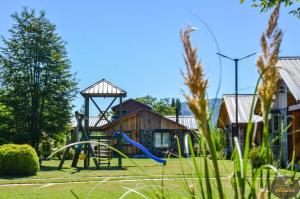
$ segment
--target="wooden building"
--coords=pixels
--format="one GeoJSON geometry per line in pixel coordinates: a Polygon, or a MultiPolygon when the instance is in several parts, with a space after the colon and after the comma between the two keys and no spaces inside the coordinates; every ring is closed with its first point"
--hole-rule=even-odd
{"type": "MultiPolygon", "coordinates": [[[[126,133],[129,138],[141,144],[145,147],[150,150],[150,152],[159,157],[164,157],[167,152],[173,152],[178,154],[178,148],[177,141],[175,136],[178,136],[181,144],[182,151],[184,151],[184,136],[191,134],[187,127],[165,117],[151,111],[151,108],[134,100],[128,100],[112,108],[118,116],[118,107],[121,106],[125,114],[122,115],[111,121],[111,122],[99,127],[100,131],[106,132],[107,135],[112,136],[114,132],[117,132],[121,130],[126,133]]],[[[142,157],[145,155],[140,152],[137,148],[127,143],[122,142],[122,150],[126,155],[136,157],[142,157]]],[[[112,141],[113,147],[116,143],[116,141],[112,141]]]]}
{"type": "MultiPolygon", "coordinates": [[[[225,154],[229,156],[232,152],[233,142],[233,137],[236,127],[237,127],[236,122],[236,117],[235,95],[231,94],[227,95],[223,95],[217,123],[217,127],[224,129],[227,139],[227,145],[225,150],[225,154]]],[[[238,97],[238,134],[237,136],[242,150],[245,142],[247,127],[251,112],[251,105],[254,97],[255,106],[259,101],[257,95],[245,94],[239,94],[238,97]]],[[[254,141],[256,145],[261,145],[261,139],[263,126],[262,121],[262,117],[256,114],[255,109],[253,114],[252,112],[252,121],[254,124],[254,131],[253,131],[255,135],[253,135],[254,141]]]]}
{"type": "Polygon", "coordinates": [[[272,132],[272,138],[278,137],[281,133],[283,135],[282,139],[275,142],[273,147],[275,151],[281,152],[281,158],[286,165],[291,161],[293,152],[295,149],[295,161],[300,160],[300,57],[280,57],[277,63],[277,66],[279,69],[280,80],[278,84],[278,89],[275,100],[272,107],[272,116],[270,122],[270,132],[272,132]],[[285,132],[284,130],[290,125],[290,127],[285,132]]]}
{"type": "MultiPolygon", "coordinates": [[[[186,127],[175,122],[151,111],[147,109],[139,109],[128,114],[103,126],[99,127],[99,130],[104,131],[109,135],[112,136],[114,132],[117,132],[121,130],[131,139],[141,144],[145,147],[150,150],[150,152],[159,157],[163,157],[167,151],[178,153],[178,147],[175,135],[179,137],[181,143],[183,144],[184,135],[191,133],[186,127]]],[[[133,146],[123,142],[122,145],[122,151],[126,154],[130,156],[143,155],[137,148],[133,146]]],[[[117,143],[113,143],[113,145],[117,143]]]]}
{"type": "MultiPolygon", "coordinates": [[[[277,63],[277,66],[279,70],[279,75],[280,79],[278,83],[278,89],[271,108],[271,116],[269,122],[270,143],[276,160],[279,159],[286,165],[292,160],[293,151],[295,151],[295,162],[300,161],[300,57],[280,57],[277,63]]],[[[234,95],[223,95],[222,103],[217,126],[228,130],[230,136],[235,127],[235,108],[234,95]]],[[[238,99],[239,113],[239,140],[242,145],[244,141],[246,127],[250,112],[250,99],[254,95],[239,95],[238,99]],[[247,116],[243,120],[243,115],[247,116]]],[[[261,137],[259,136],[262,131],[261,113],[259,113],[260,103],[259,98],[256,103],[256,106],[253,117],[253,121],[257,126],[257,133],[256,142],[259,146],[261,137]]]]}

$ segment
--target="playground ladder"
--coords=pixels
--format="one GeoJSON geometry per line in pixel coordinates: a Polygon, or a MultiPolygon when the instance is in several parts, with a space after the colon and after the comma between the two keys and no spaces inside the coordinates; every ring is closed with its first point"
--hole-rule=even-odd
{"type": "Polygon", "coordinates": [[[98,139],[98,144],[94,151],[95,151],[95,155],[98,157],[98,161],[100,165],[109,166],[110,166],[110,160],[112,159],[111,152],[111,151],[108,146],[110,145],[110,143],[109,139],[98,139]]]}

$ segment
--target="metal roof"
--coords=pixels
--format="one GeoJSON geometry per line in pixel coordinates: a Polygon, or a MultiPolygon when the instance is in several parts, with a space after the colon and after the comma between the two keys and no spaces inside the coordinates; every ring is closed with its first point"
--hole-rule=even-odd
{"type": "Polygon", "coordinates": [[[82,95],[85,96],[111,97],[126,97],[127,93],[122,89],[115,85],[105,79],[103,79],[99,81],[90,86],[82,91],[81,92],[82,95]]]}
{"type": "MultiPolygon", "coordinates": [[[[98,121],[100,117],[98,116],[90,116],[89,119],[89,127],[95,127],[95,125],[98,121]]],[[[77,121],[75,117],[72,117],[71,122],[72,127],[76,127],[77,125],[77,121]]],[[[99,127],[108,123],[107,122],[106,120],[101,120],[97,125],[96,127],[99,127]]],[[[83,124],[81,125],[84,125],[84,121],[83,124]]]]}
{"type": "Polygon", "coordinates": [[[300,57],[281,57],[278,59],[277,66],[278,68],[279,66],[279,73],[281,77],[286,84],[289,89],[294,97],[298,102],[300,99],[300,57]]]}
{"type": "MultiPolygon", "coordinates": [[[[194,116],[184,115],[182,115],[178,117],[178,123],[185,126],[186,127],[191,130],[198,129],[197,122],[194,116]]],[[[176,116],[174,115],[170,115],[172,116],[165,116],[165,117],[174,121],[176,121],[176,116]]]]}
{"type": "MultiPolygon", "coordinates": [[[[257,102],[258,97],[257,95],[245,94],[247,95],[239,94],[238,97],[238,123],[248,123],[251,110],[251,106],[253,98],[254,96],[255,98],[255,105],[257,102]]],[[[225,103],[225,104],[229,117],[231,123],[236,123],[236,117],[235,119],[236,110],[235,95],[223,95],[223,99],[225,103]]],[[[259,122],[263,120],[261,116],[255,115],[254,114],[251,121],[256,123],[259,122]]]]}

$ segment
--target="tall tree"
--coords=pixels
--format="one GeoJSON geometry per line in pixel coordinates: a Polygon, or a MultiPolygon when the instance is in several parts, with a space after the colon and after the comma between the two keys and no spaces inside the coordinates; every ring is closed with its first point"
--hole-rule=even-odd
{"type": "Polygon", "coordinates": [[[16,133],[13,140],[18,143],[30,143],[38,152],[38,147],[42,136],[53,138],[60,137],[62,132],[66,129],[70,118],[70,114],[72,106],[71,102],[77,91],[77,83],[75,77],[70,71],[70,62],[67,57],[65,46],[66,44],[56,32],[56,27],[46,18],[44,10],[36,14],[34,10],[25,9],[19,14],[15,12],[12,16],[15,22],[9,32],[11,37],[3,39],[4,46],[1,50],[0,55],[0,75],[1,85],[4,92],[1,102],[7,107],[11,109],[14,120],[15,128],[16,133]]]}
{"type": "MultiPolygon", "coordinates": [[[[0,101],[0,145],[8,143],[10,143],[13,141],[14,129],[14,125],[11,109],[7,107],[3,104],[0,101]]],[[[4,91],[0,90],[0,99],[3,95],[3,92],[4,91]]]]}

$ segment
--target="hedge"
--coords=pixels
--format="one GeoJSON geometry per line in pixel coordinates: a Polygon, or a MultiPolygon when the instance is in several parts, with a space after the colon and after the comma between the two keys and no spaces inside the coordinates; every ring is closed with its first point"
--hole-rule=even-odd
{"type": "Polygon", "coordinates": [[[30,175],[34,175],[39,169],[39,159],[35,150],[29,145],[6,144],[1,146],[0,147],[0,175],[19,176],[30,175]]]}

